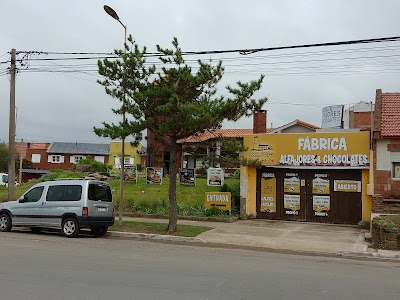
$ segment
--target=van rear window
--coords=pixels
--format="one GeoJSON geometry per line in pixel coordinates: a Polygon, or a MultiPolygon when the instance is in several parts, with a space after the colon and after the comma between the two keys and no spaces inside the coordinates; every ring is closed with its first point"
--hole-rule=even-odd
{"type": "Polygon", "coordinates": [[[89,200],[95,201],[99,201],[112,202],[112,195],[110,187],[108,185],[96,184],[89,184],[88,197],[89,200]]]}

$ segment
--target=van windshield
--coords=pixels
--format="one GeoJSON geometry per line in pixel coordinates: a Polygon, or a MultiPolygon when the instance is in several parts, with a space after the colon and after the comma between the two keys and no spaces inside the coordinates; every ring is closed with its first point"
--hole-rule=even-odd
{"type": "Polygon", "coordinates": [[[88,194],[88,198],[89,200],[98,201],[112,202],[112,195],[110,187],[108,185],[100,184],[89,184],[88,194]]]}

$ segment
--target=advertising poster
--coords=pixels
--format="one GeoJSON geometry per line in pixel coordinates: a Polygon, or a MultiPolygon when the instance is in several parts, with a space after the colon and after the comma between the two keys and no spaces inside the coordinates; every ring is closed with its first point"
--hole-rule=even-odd
{"type": "Polygon", "coordinates": [[[334,180],[334,191],[337,192],[361,192],[361,181],[347,180],[334,180]]]}
{"type": "Polygon", "coordinates": [[[180,170],[180,185],[185,186],[195,186],[195,169],[191,168],[192,169],[185,168],[180,170]]]}
{"type": "Polygon", "coordinates": [[[297,173],[285,173],[284,184],[284,192],[287,193],[300,193],[300,181],[299,174],[297,173]]]}
{"type": "Polygon", "coordinates": [[[276,212],[276,178],[274,173],[264,173],[262,174],[261,185],[261,199],[260,210],[261,212],[274,213],[276,212]]]}
{"type": "Polygon", "coordinates": [[[313,207],[314,215],[317,216],[323,217],[327,217],[329,216],[330,206],[330,196],[313,196],[313,207]]]}
{"type": "Polygon", "coordinates": [[[286,195],[285,193],[284,198],[284,204],[285,214],[288,215],[299,215],[300,213],[300,195],[286,195]]]}
{"type": "Polygon", "coordinates": [[[224,170],[221,168],[209,168],[207,172],[207,185],[210,186],[222,186],[224,182],[224,170]]]}
{"type": "Polygon", "coordinates": [[[127,182],[137,183],[137,170],[136,166],[126,166],[125,169],[124,177],[124,181],[127,182]]]}
{"type": "Polygon", "coordinates": [[[330,182],[329,179],[328,174],[314,174],[314,177],[312,181],[312,193],[314,194],[318,194],[325,195],[330,194],[330,185],[329,187],[330,182]]]}
{"type": "Polygon", "coordinates": [[[161,185],[162,183],[162,168],[148,167],[146,169],[147,172],[146,175],[147,180],[146,181],[147,184],[156,184],[161,185]]]}

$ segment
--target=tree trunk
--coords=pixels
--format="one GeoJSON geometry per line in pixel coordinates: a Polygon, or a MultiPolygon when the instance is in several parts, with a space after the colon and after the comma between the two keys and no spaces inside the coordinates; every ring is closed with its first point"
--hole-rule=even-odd
{"type": "Polygon", "coordinates": [[[176,186],[177,170],[176,166],[177,156],[177,148],[176,139],[171,139],[169,173],[170,182],[169,187],[169,201],[170,205],[169,214],[169,222],[167,230],[168,233],[176,231],[177,227],[177,211],[176,190],[176,186]]]}

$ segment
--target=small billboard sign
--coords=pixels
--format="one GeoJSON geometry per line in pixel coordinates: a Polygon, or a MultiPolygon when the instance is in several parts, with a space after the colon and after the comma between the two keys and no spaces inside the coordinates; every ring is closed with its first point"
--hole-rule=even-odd
{"type": "Polygon", "coordinates": [[[207,185],[210,186],[222,186],[224,183],[224,170],[221,168],[209,168],[207,171],[207,185]]]}
{"type": "Polygon", "coordinates": [[[189,168],[182,168],[180,172],[180,185],[185,186],[195,186],[196,182],[195,181],[195,169],[193,168],[187,169],[189,168]]]}
{"type": "Polygon", "coordinates": [[[343,127],[343,105],[334,105],[332,106],[328,106],[323,108],[322,111],[322,123],[321,128],[332,128],[336,127],[341,128],[343,127]]]}
{"type": "Polygon", "coordinates": [[[162,168],[148,167],[147,166],[146,173],[146,183],[149,184],[156,184],[161,185],[162,183],[162,168]]]}
{"type": "Polygon", "coordinates": [[[136,166],[125,166],[124,181],[126,182],[130,182],[137,183],[137,170],[136,166]]]}

